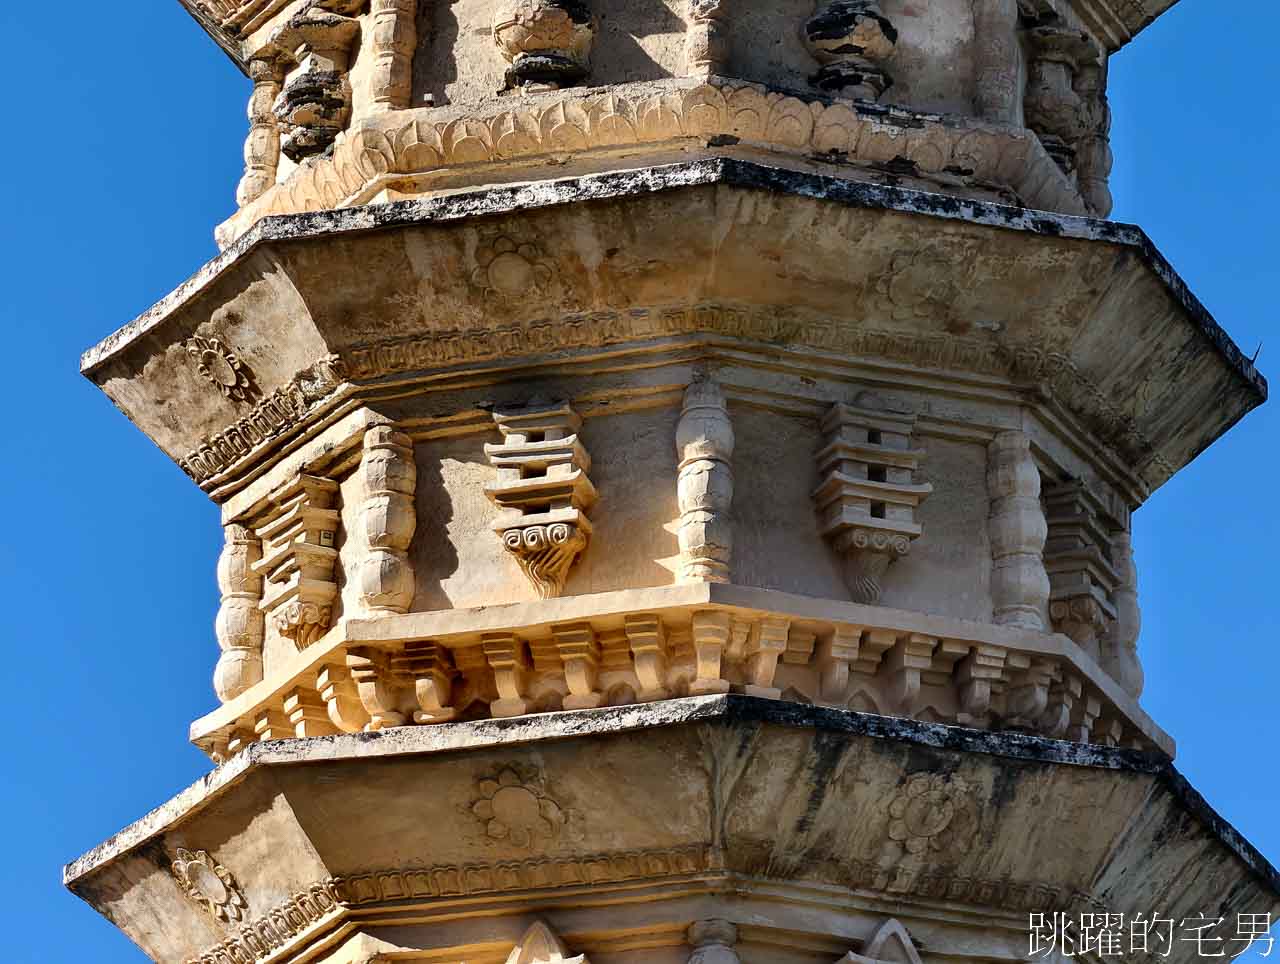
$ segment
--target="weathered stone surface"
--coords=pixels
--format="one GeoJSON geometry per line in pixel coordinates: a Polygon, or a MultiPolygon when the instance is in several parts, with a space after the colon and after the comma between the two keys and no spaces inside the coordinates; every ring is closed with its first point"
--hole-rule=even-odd
{"type": "Polygon", "coordinates": [[[548,920],[575,939],[574,953],[680,949],[689,923],[708,916],[739,922],[737,952],[746,960],[802,960],[805,952],[784,935],[801,929],[819,950],[871,939],[885,898],[925,955],[959,941],[981,957],[1002,960],[1025,942],[1025,912],[1104,907],[1119,914],[1160,907],[1177,919],[1212,905],[1216,913],[1265,912],[1277,903],[1278,873],[1199,799],[1168,761],[1144,754],[728,696],[713,696],[630,707],[258,745],[65,870],[69,886],[118,921],[156,960],[195,960],[227,941],[261,960],[245,935],[268,920],[289,954],[348,922],[376,936],[380,917],[397,921],[394,942],[405,949],[460,944],[509,932],[501,920],[469,932],[460,924],[540,893],[548,920]],[[206,851],[234,880],[247,905],[242,920],[225,922],[185,894],[170,871],[178,848],[206,851]],[[642,889],[644,901],[618,904],[584,929],[591,904],[642,889]],[[985,920],[980,932],[967,931],[965,914],[985,920]],[[801,909],[821,893],[822,911],[801,909]]]}

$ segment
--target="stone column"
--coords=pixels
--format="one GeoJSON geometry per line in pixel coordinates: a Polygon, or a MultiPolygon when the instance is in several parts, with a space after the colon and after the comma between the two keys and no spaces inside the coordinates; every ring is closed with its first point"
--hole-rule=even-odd
{"type": "Polygon", "coordinates": [[[1092,212],[1099,217],[1107,217],[1111,212],[1114,200],[1108,183],[1114,165],[1110,139],[1112,117],[1106,92],[1105,70],[1099,63],[1084,63],[1076,75],[1075,89],[1081,100],[1082,134],[1077,151],[1077,171],[1080,193],[1092,212]]]}
{"type": "Polygon", "coordinates": [[[218,643],[222,651],[214,675],[214,690],[222,703],[231,700],[263,679],[263,646],[265,631],[264,615],[260,608],[263,580],[254,570],[254,565],[262,556],[262,545],[249,528],[238,523],[225,526],[225,544],[217,565],[217,577],[222,596],[215,626],[218,643]]]}
{"type": "Polygon", "coordinates": [[[974,0],[975,54],[975,109],[978,116],[995,123],[1013,125],[1021,125],[1021,99],[1018,81],[1017,0],[974,0]]]}
{"type": "Polygon", "coordinates": [[[1137,592],[1137,571],[1133,556],[1130,530],[1122,529],[1114,534],[1111,547],[1112,562],[1121,580],[1112,596],[1117,616],[1111,626],[1103,648],[1103,666],[1128,694],[1137,699],[1144,689],[1145,677],[1137,652],[1137,643],[1141,628],[1141,616],[1137,592]]]}
{"type": "Polygon", "coordinates": [[[679,579],[685,582],[729,582],[732,547],[732,524],[730,513],[733,495],[732,459],[735,438],[722,390],[713,379],[697,379],[686,389],[681,417],[677,430],[676,447],[679,460],[678,502],[681,515],[678,536],[681,553],[679,579]]]}
{"type": "Polygon", "coordinates": [[[1040,475],[1031,455],[1029,438],[1019,430],[999,434],[989,446],[987,479],[990,504],[988,527],[992,559],[991,591],[995,623],[1044,631],[1050,584],[1043,560],[1043,551],[1047,535],[1047,525],[1040,499],[1040,475]]]}
{"type": "Polygon", "coordinates": [[[894,83],[883,64],[892,56],[896,46],[897,30],[885,16],[876,0],[830,0],[820,3],[814,15],[805,24],[804,37],[811,54],[821,67],[810,82],[823,90],[839,93],[844,96],[875,101],[894,83]]]}
{"type": "Polygon", "coordinates": [[[274,59],[255,59],[249,62],[249,74],[254,86],[248,104],[249,132],[244,147],[245,171],[237,191],[237,203],[242,207],[254,201],[274,185],[276,181],[280,151],[280,132],[273,108],[281,89],[282,78],[279,66],[274,59]]]}
{"type": "Polygon", "coordinates": [[[356,564],[361,606],[370,613],[403,613],[408,611],[416,590],[413,570],[407,552],[416,528],[415,494],[417,473],[411,438],[387,426],[376,426],[366,431],[361,471],[365,487],[365,500],[361,508],[362,526],[367,543],[365,554],[356,564]]]}
{"type": "Polygon", "coordinates": [[[372,99],[377,110],[409,108],[412,94],[412,64],[417,42],[416,16],[418,0],[372,0],[370,8],[373,24],[373,46],[374,62],[372,86],[372,99]]]}
{"type": "Polygon", "coordinates": [[[727,0],[689,0],[689,20],[685,41],[686,76],[705,78],[725,72],[728,52],[727,0]]]}

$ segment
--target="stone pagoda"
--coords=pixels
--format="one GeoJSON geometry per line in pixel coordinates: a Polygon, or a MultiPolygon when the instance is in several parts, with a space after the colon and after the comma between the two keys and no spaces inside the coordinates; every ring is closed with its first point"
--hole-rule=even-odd
{"type": "MultiPolygon", "coordinates": [[[[86,353],[82,371],[222,508],[214,709],[201,708],[189,735],[217,769],[65,870],[65,882],[159,963],[406,962],[509,964],[974,964],[1109,956],[1080,933],[1040,954],[1031,915],[1068,925],[1096,914],[1210,920],[1231,954],[1238,924],[1280,907],[1277,872],[1189,787],[1173,766],[1174,742],[1144,711],[1131,513],[1266,395],[1266,383],[1139,229],[1105,220],[1111,209],[1107,60],[1173,2],[1156,0],[181,0],[253,82],[237,210],[216,232],[222,253],[157,305],[86,353]]],[[[1179,934],[1168,955],[1124,945],[1127,960],[1193,960],[1199,951],[1179,934]]]]}

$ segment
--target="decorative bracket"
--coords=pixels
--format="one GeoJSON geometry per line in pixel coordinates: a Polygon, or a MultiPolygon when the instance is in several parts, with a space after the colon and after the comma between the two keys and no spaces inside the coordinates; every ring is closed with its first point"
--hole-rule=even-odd
{"type": "Polygon", "coordinates": [[[576,435],[582,421],[567,403],[493,412],[493,417],[504,439],[501,445],[486,444],[485,453],[498,472],[498,481],[484,489],[486,496],[502,510],[493,527],[502,535],[504,547],[513,555],[541,598],[560,597],[570,568],[585,549],[592,531],[586,512],[597,499],[596,491],[587,475],[592,461],[576,435]]]}
{"type": "Polygon", "coordinates": [[[827,442],[817,455],[818,467],[824,479],[813,495],[820,516],[822,533],[845,559],[846,582],[855,601],[872,604],[879,601],[883,576],[891,563],[907,553],[911,542],[922,534],[922,528],[915,520],[916,509],[932,491],[932,485],[913,483],[914,474],[925,453],[909,448],[915,417],[890,413],[875,405],[878,400],[863,396],[864,408],[836,403],[821,423],[827,442]]]}

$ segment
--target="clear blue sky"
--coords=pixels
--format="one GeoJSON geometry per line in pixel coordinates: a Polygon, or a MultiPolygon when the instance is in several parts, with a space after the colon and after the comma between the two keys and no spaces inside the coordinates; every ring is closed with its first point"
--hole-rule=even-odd
{"type": "MultiPolygon", "coordinates": [[[[6,275],[0,309],[8,361],[0,389],[9,430],[0,499],[6,515],[0,546],[0,581],[9,667],[2,703],[10,732],[0,744],[0,812],[6,832],[0,863],[0,904],[11,921],[4,952],[6,962],[141,962],[142,955],[93,911],[60,888],[60,867],[207,772],[208,762],[184,739],[189,720],[213,707],[215,562],[220,540],[217,511],[199,490],[78,373],[78,353],[153,303],[213,255],[212,228],[230,212],[240,170],[247,82],[174,0],[127,4],[114,11],[76,0],[52,10],[7,4],[0,16],[9,52],[3,181],[7,185],[0,269],[6,275]]],[[[1219,811],[1274,860],[1280,860],[1280,780],[1275,756],[1280,668],[1274,600],[1280,502],[1272,493],[1280,462],[1280,400],[1254,414],[1165,487],[1135,516],[1144,621],[1141,650],[1147,674],[1146,710],[1180,742],[1178,765],[1219,811]]],[[[1274,325],[1280,182],[1271,171],[1280,152],[1274,0],[1185,0],[1113,61],[1116,219],[1141,224],[1248,355],[1266,341],[1258,365],[1280,385],[1280,334],[1274,325]]]]}

